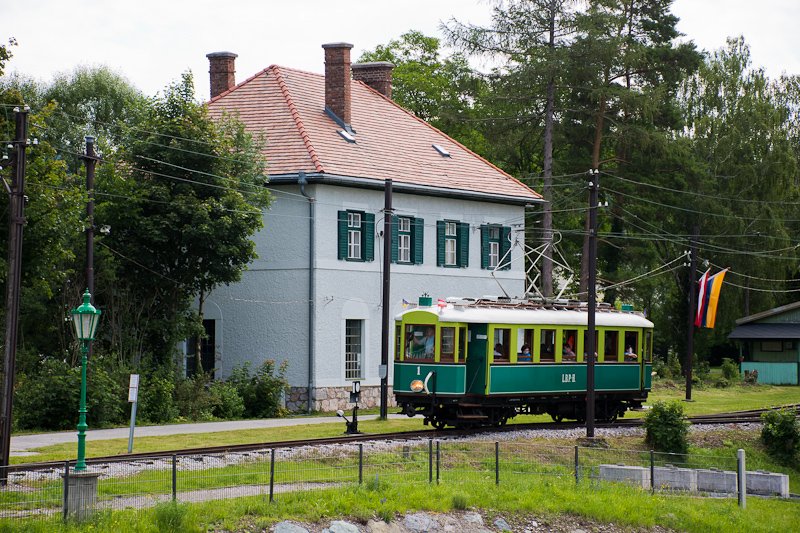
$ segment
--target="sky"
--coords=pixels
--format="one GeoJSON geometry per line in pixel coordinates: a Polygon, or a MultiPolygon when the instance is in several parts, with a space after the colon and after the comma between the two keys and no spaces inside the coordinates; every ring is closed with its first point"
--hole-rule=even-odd
{"type": "MultiPolygon", "coordinates": [[[[352,42],[354,62],[362,53],[414,29],[427,35],[440,36],[439,25],[452,19],[487,26],[491,20],[491,2],[487,0],[230,0],[226,2],[202,0],[39,0],[32,2],[4,2],[0,23],[0,40],[14,36],[18,42],[5,72],[16,72],[45,82],[80,65],[89,66],[106,65],[123,75],[147,95],[154,95],[189,70],[193,71],[198,99],[206,99],[209,91],[207,53],[219,51],[237,52],[236,83],[273,64],[322,73],[324,68],[322,44],[330,42],[352,42]]],[[[800,75],[800,32],[796,27],[800,17],[800,0],[675,0],[672,11],[681,18],[677,28],[702,49],[713,50],[724,46],[727,37],[743,35],[750,46],[753,65],[763,67],[772,78],[784,73],[800,75]]]]}

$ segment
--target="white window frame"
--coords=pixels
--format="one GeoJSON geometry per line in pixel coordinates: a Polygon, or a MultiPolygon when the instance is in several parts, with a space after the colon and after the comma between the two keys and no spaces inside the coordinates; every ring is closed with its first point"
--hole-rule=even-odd
{"type": "Polygon", "coordinates": [[[489,244],[488,267],[492,268],[496,268],[499,262],[500,248],[500,243],[496,241],[490,241],[489,244]]]}
{"type": "Polygon", "coordinates": [[[398,262],[403,263],[411,263],[411,219],[406,217],[400,217],[398,220],[398,262]]]}
{"type": "Polygon", "coordinates": [[[362,217],[361,213],[353,212],[347,212],[348,220],[348,259],[362,259],[362,217]]]}
{"type": "Polygon", "coordinates": [[[359,380],[363,379],[363,357],[364,335],[364,320],[354,319],[345,319],[345,380],[359,380]],[[357,331],[350,328],[357,326],[357,331]]]}
{"type": "Polygon", "coordinates": [[[457,266],[457,222],[445,222],[445,266],[457,266]]]}

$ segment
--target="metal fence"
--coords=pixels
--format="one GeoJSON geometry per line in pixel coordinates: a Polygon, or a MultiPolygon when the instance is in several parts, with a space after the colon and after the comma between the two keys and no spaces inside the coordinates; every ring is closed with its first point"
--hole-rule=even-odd
{"type": "MultiPolygon", "coordinates": [[[[484,483],[524,483],[528,480],[557,479],[578,483],[601,483],[608,479],[631,482],[632,479],[608,477],[603,470],[614,469],[636,473],[633,482],[644,490],[676,490],[681,485],[660,483],[671,470],[710,469],[737,472],[737,458],[723,455],[676,455],[637,450],[548,446],[536,443],[447,440],[430,440],[393,443],[379,442],[361,444],[296,447],[237,453],[141,458],[111,462],[86,461],[96,485],[89,497],[77,483],[84,481],[73,471],[74,463],[66,462],[59,467],[43,469],[34,465],[15,465],[0,473],[7,482],[0,487],[0,524],[22,520],[57,520],[87,508],[91,510],[145,509],[165,501],[196,502],[253,496],[272,502],[284,493],[335,488],[375,482],[397,485],[427,483],[465,484],[484,483]]],[[[738,496],[736,490],[727,496],[738,496]]]]}

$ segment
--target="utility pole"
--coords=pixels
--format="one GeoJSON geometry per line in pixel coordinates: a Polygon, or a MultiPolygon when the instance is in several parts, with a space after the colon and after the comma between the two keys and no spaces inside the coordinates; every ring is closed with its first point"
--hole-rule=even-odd
{"type": "MultiPolygon", "coordinates": [[[[94,190],[95,170],[97,159],[95,155],[94,146],[95,137],[91,136],[85,136],[86,147],[86,151],[84,159],[86,167],[86,180],[87,200],[86,213],[87,217],[86,238],[86,281],[88,290],[93,300],[95,292],[94,273],[94,190]]],[[[88,358],[91,360],[93,353],[93,343],[88,343],[88,358]]]]}
{"type": "Polygon", "coordinates": [[[596,316],[596,281],[597,259],[597,214],[599,183],[599,169],[589,170],[589,226],[588,267],[588,285],[587,346],[585,346],[587,373],[586,438],[594,438],[595,414],[595,376],[596,316]]]}
{"type": "Polygon", "coordinates": [[[5,485],[7,481],[9,461],[16,354],[18,339],[19,306],[21,279],[21,267],[25,201],[24,186],[26,164],[27,126],[29,107],[25,106],[22,110],[15,108],[15,132],[13,162],[14,174],[11,186],[4,182],[9,196],[9,218],[8,267],[6,293],[6,324],[3,369],[4,374],[2,396],[0,396],[0,459],[0,483],[5,485]]]}
{"type": "Polygon", "coordinates": [[[686,378],[685,395],[685,401],[692,401],[693,351],[693,339],[695,327],[694,323],[696,310],[695,304],[696,294],[696,277],[697,273],[696,244],[697,236],[699,231],[696,225],[693,230],[693,237],[690,242],[690,267],[688,279],[689,283],[688,309],[687,332],[687,345],[685,369],[686,378]]]}
{"type": "Polygon", "coordinates": [[[390,306],[390,280],[393,212],[392,203],[392,180],[388,178],[385,182],[385,196],[383,242],[383,267],[382,300],[382,332],[381,363],[379,372],[380,380],[380,419],[385,421],[388,417],[388,375],[390,324],[389,318],[390,306]]]}

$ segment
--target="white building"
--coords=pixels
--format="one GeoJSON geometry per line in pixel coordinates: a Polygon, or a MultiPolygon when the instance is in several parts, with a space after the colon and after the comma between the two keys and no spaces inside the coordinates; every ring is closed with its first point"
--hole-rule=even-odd
{"type": "MultiPolygon", "coordinates": [[[[292,409],[307,409],[309,389],[313,409],[330,410],[345,406],[351,380],[362,381],[362,406],[378,404],[380,378],[383,246],[388,243],[392,251],[390,316],[402,310],[403,299],[414,301],[425,291],[435,299],[453,295],[478,296],[502,292],[491,272],[524,229],[525,208],[542,200],[537,193],[391,101],[391,63],[371,63],[351,66],[349,43],[324,44],[325,76],[272,65],[236,86],[234,79],[234,53],[209,54],[212,98],[208,105],[213,117],[235,112],[252,132],[264,136],[273,206],[264,213],[264,229],[255,236],[258,256],[238,283],[212,291],[204,307],[209,338],[207,360],[214,363],[216,377],[227,377],[233,368],[249,360],[256,366],[266,358],[288,362],[287,377],[291,386],[287,404],[292,409]],[[391,237],[382,235],[385,180],[392,179],[394,217],[391,237]]],[[[510,263],[494,275],[512,296],[524,293],[524,263],[519,248],[511,250],[510,263]]]]}

